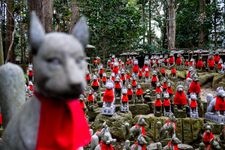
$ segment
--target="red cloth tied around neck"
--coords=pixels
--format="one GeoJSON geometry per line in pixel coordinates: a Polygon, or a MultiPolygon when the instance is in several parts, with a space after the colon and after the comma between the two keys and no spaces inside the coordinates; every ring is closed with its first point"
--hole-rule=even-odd
{"type": "Polygon", "coordinates": [[[214,67],[215,63],[214,59],[208,59],[208,63],[207,61],[209,67],[214,67]]]}
{"type": "Polygon", "coordinates": [[[198,105],[196,100],[191,100],[190,105],[191,108],[193,109],[197,107],[198,105]]]}
{"type": "Polygon", "coordinates": [[[204,64],[202,60],[198,60],[196,66],[197,68],[201,68],[205,65],[204,64]]]}
{"type": "Polygon", "coordinates": [[[105,102],[109,102],[109,103],[113,102],[114,98],[114,93],[113,89],[106,89],[103,96],[103,101],[105,102]]]}
{"type": "Polygon", "coordinates": [[[105,144],[105,143],[101,141],[100,144],[101,150],[114,150],[114,148],[112,144],[105,144]]]}
{"type": "Polygon", "coordinates": [[[127,94],[123,94],[121,100],[122,98],[122,102],[127,103],[128,101],[128,95],[127,94]]]}
{"type": "Polygon", "coordinates": [[[167,91],[169,94],[173,94],[174,93],[172,87],[168,87],[167,90],[167,91]]]}
{"type": "Polygon", "coordinates": [[[210,143],[214,138],[214,136],[212,132],[208,133],[204,132],[203,135],[203,141],[205,145],[209,145],[210,143]]]}
{"type": "Polygon", "coordinates": [[[140,128],[141,130],[142,135],[144,135],[145,137],[146,133],[145,127],[138,124],[135,124],[136,129],[137,128],[140,128]]]}
{"type": "Polygon", "coordinates": [[[154,105],[157,107],[161,107],[162,105],[162,101],[160,99],[156,99],[154,105]]]}
{"type": "Polygon", "coordinates": [[[177,57],[176,62],[177,65],[181,65],[182,61],[181,57],[177,57]]]}
{"type": "Polygon", "coordinates": [[[138,73],[139,69],[139,66],[136,64],[135,64],[132,69],[133,73],[138,73]]]}
{"type": "Polygon", "coordinates": [[[174,99],[174,104],[177,105],[186,105],[187,104],[187,100],[186,95],[183,91],[181,92],[176,92],[174,99]]]}
{"type": "Polygon", "coordinates": [[[80,104],[79,100],[74,99],[72,100],[65,100],[63,101],[50,99],[43,96],[35,92],[35,96],[37,97],[41,104],[40,113],[39,127],[38,132],[36,150],[76,150],[80,147],[87,145],[90,142],[91,138],[89,130],[88,124],[83,111],[80,104]]]}
{"type": "Polygon", "coordinates": [[[220,59],[220,55],[214,55],[214,60],[216,64],[218,63],[220,59]]]}
{"type": "Polygon", "coordinates": [[[199,94],[201,91],[200,83],[193,81],[192,81],[190,85],[189,90],[190,93],[194,93],[199,94]]]}
{"type": "Polygon", "coordinates": [[[225,100],[222,100],[224,99],[218,96],[216,98],[215,106],[214,107],[216,108],[213,108],[217,111],[225,111],[225,100]]]}

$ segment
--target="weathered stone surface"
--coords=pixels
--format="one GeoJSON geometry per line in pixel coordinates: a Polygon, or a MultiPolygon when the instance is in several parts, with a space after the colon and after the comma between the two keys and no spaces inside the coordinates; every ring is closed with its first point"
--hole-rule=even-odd
{"type": "Polygon", "coordinates": [[[214,75],[213,74],[205,73],[200,75],[199,76],[199,81],[201,86],[205,85],[205,84],[211,80],[213,80],[214,75]]]}
{"type": "Polygon", "coordinates": [[[186,70],[182,71],[178,71],[177,69],[177,77],[183,79],[187,78],[186,77],[186,70]]]}
{"type": "MultiPolygon", "coordinates": [[[[187,144],[192,142],[198,138],[199,134],[203,127],[204,123],[204,119],[200,118],[196,119],[188,118],[177,118],[176,127],[176,135],[182,142],[187,144]]],[[[149,124],[146,127],[147,131],[147,135],[151,137],[154,141],[158,141],[159,135],[159,129],[161,128],[157,123],[158,121],[162,122],[162,126],[168,118],[166,117],[156,117],[152,114],[147,114],[149,115],[142,115],[145,119],[147,124],[149,124]]],[[[135,124],[137,121],[139,117],[139,115],[135,117],[134,120],[133,124],[135,124]]],[[[166,141],[161,144],[165,145],[166,141]]]]}
{"type": "Polygon", "coordinates": [[[214,73],[214,79],[213,77],[212,87],[215,88],[216,88],[218,83],[223,79],[224,75],[218,73],[214,73]]]}
{"type": "Polygon", "coordinates": [[[177,138],[181,140],[182,142],[183,136],[183,124],[182,119],[184,118],[177,118],[176,127],[176,134],[177,138]]]}
{"type": "Polygon", "coordinates": [[[21,68],[17,65],[11,63],[7,63],[7,64],[1,66],[0,69],[0,105],[2,110],[3,118],[3,126],[4,128],[7,124],[10,118],[17,113],[22,104],[26,103],[25,102],[25,83],[24,74],[21,68]]]}
{"type": "Polygon", "coordinates": [[[209,121],[206,122],[212,126],[212,132],[215,134],[220,134],[224,126],[225,125],[222,125],[209,121]]]}
{"type": "Polygon", "coordinates": [[[194,150],[194,149],[191,145],[183,144],[178,144],[178,146],[179,150],[194,150]]]}
{"type": "Polygon", "coordinates": [[[184,118],[182,124],[183,122],[183,131],[182,129],[183,133],[182,134],[186,136],[183,136],[183,142],[185,143],[189,143],[193,140],[192,137],[192,131],[191,127],[192,129],[192,124],[190,124],[190,119],[188,118],[184,118]]]}
{"type": "Polygon", "coordinates": [[[150,108],[148,104],[130,104],[129,106],[129,110],[130,110],[133,116],[140,115],[145,115],[150,113],[150,108]]]}
{"type": "Polygon", "coordinates": [[[94,121],[97,115],[101,112],[100,108],[94,108],[93,110],[87,111],[88,119],[90,121],[94,121]]]}
{"type": "Polygon", "coordinates": [[[204,119],[199,119],[201,118],[197,119],[194,119],[190,120],[191,127],[190,125],[191,129],[191,134],[192,134],[191,138],[195,139],[194,140],[198,139],[199,135],[199,134],[201,131],[204,123],[204,119]]]}
{"type": "Polygon", "coordinates": [[[112,134],[113,138],[115,138],[119,141],[125,140],[127,136],[127,134],[125,130],[124,124],[127,122],[127,123],[132,124],[133,119],[132,116],[131,112],[126,113],[122,113],[118,112],[119,113],[116,113],[112,116],[107,116],[100,114],[97,115],[94,122],[93,121],[92,127],[95,131],[101,129],[102,123],[107,122],[105,123],[109,126],[111,134],[112,134]]]}

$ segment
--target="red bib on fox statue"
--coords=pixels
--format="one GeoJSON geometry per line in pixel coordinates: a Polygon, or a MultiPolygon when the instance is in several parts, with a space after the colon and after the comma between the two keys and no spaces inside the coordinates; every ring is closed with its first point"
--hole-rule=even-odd
{"type": "Polygon", "coordinates": [[[37,150],[46,150],[50,149],[61,150],[70,150],[74,149],[75,150],[82,146],[86,145],[90,142],[91,138],[88,125],[83,111],[80,105],[79,100],[74,100],[58,101],[51,99],[45,97],[35,92],[35,96],[41,101],[40,120],[36,149],[37,150]],[[49,124],[49,120],[51,120],[51,124],[49,124]],[[51,126],[54,125],[54,127],[51,126]]]}
{"type": "Polygon", "coordinates": [[[171,105],[170,100],[171,99],[165,98],[164,98],[163,102],[163,106],[166,107],[170,106],[171,105]]]}
{"type": "Polygon", "coordinates": [[[138,64],[134,64],[133,68],[132,69],[133,73],[137,74],[139,70],[139,68],[138,64]]]}
{"type": "Polygon", "coordinates": [[[196,81],[192,81],[190,85],[189,90],[188,92],[191,93],[196,93],[197,95],[200,94],[201,90],[200,83],[199,83],[196,81]]]}
{"type": "Polygon", "coordinates": [[[220,55],[218,53],[214,55],[214,58],[215,64],[218,64],[220,60],[220,55]]]}
{"type": "Polygon", "coordinates": [[[88,94],[87,98],[88,102],[94,102],[94,96],[91,92],[91,94],[88,94]]]}
{"type": "Polygon", "coordinates": [[[214,57],[212,57],[208,59],[207,62],[209,68],[212,69],[214,68],[215,62],[213,58],[214,57]]]}
{"type": "Polygon", "coordinates": [[[106,89],[103,96],[103,100],[104,102],[108,102],[112,103],[114,99],[114,93],[113,89],[106,89]]]}
{"type": "Polygon", "coordinates": [[[197,61],[196,66],[196,68],[201,69],[204,67],[204,64],[201,58],[197,61]]]}
{"type": "Polygon", "coordinates": [[[215,111],[225,111],[225,100],[223,100],[223,98],[219,96],[217,96],[216,99],[215,106],[214,107],[215,111]]]}
{"type": "Polygon", "coordinates": [[[174,98],[174,104],[177,105],[186,105],[187,104],[187,100],[186,95],[184,92],[184,91],[177,92],[179,91],[177,91],[174,98]]]}
{"type": "Polygon", "coordinates": [[[154,104],[156,108],[157,107],[161,107],[162,105],[162,101],[160,99],[156,99],[154,104]]]}
{"type": "Polygon", "coordinates": [[[203,141],[206,146],[210,145],[210,143],[214,138],[214,136],[212,132],[209,133],[205,132],[203,134],[203,141]]]}
{"type": "Polygon", "coordinates": [[[113,144],[107,144],[103,142],[100,142],[100,144],[101,150],[115,150],[113,146],[111,145],[113,144]]]}
{"type": "Polygon", "coordinates": [[[123,94],[121,98],[121,99],[123,103],[127,103],[128,101],[128,95],[127,94],[123,94]]]}
{"type": "Polygon", "coordinates": [[[181,56],[178,56],[176,59],[176,65],[181,65],[182,64],[182,60],[181,56]]]}

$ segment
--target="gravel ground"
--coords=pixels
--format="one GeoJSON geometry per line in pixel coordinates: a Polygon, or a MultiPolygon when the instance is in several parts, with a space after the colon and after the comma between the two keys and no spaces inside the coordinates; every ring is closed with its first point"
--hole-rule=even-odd
{"type": "Polygon", "coordinates": [[[205,89],[201,89],[201,95],[200,93],[201,100],[206,102],[206,95],[210,93],[214,95],[215,97],[216,93],[215,90],[214,90],[210,88],[203,88],[205,89]]]}

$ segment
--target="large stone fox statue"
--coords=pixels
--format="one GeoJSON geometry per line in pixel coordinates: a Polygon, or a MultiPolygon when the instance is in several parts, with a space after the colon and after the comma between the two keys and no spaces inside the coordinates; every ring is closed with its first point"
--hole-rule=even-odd
{"type": "MultiPolygon", "coordinates": [[[[9,121],[5,129],[1,140],[0,141],[0,150],[77,150],[89,143],[91,139],[87,122],[84,116],[84,113],[80,106],[78,99],[86,85],[85,77],[86,67],[85,54],[84,49],[88,43],[89,35],[87,23],[85,18],[81,18],[72,30],[72,34],[68,34],[56,32],[46,34],[35,13],[32,12],[30,32],[30,44],[32,49],[33,59],[35,90],[34,95],[31,99],[24,103],[20,110],[13,114],[12,118],[9,118],[9,121]]],[[[1,104],[7,104],[8,108],[13,107],[13,101],[17,101],[16,97],[12,97],[16,99],[5,101],[0,98],[1,104]]],[[[7,64],[9,69],[12,64],[11,64],[7,64]]],[[[3,94],[0,89],[0,95],[3,94]]],[[[7,87],[0,87],[0,88],[9,88],[7,87]]],[[[17,111],[11,109],[12,112],[17,111]]],[[[1,66],[0,68],[0,75],[1,73],[1,66]]],[[[4,105],[0,107],[4,108],[4,105]]]]}

